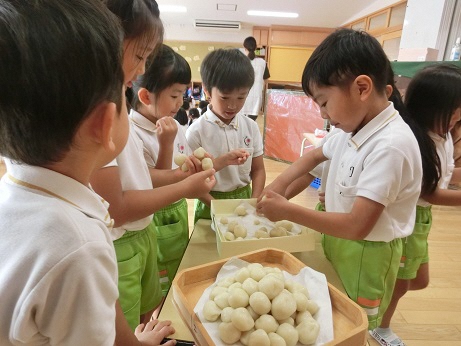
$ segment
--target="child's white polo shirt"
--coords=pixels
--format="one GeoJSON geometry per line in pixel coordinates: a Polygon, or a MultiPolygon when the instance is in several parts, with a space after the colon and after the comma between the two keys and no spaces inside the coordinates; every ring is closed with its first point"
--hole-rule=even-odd
{"type": "Polygon", "coordinates": [[[222,169],[215,174],[217,182],[212,191],[229,192],[245,186],[251,183],[251,179],[250,175],[252,163],[252,158],[263,155],[263,146],[262,139],[259,128],[256,122],[249,118],[238,114],[232,120],[228,125],[224,124],[213,112],[209,107],[208,110],[190,126],[186,132],[186,138],[191,149],[194,150],[201,146],[215,158],[235,149],[245,149],[250,155],[246,162],[242,165],[231,165],[222,169]]]}
{"type": "MultiPolygon", "coordinates": [[[[438,188],[443,189],[447,189],[450,183],[455,166],[454,159],[454,149],[453,140],[450,132],[446,135],[446,139],[432,132],[429,133],[436,146],[436,151],[438,156],[440,160],[441,167],[440,178],[438,184],[438,188]]],[[[421,197],[418,201],[418,205],[425,207],[432,205],[421,197]]]]}
{"type": "Polygon", "coordinates": [[[406,237],[412,233],[415,219],[416,203],[420,194],[422,174],[421,156],[417,142],[411,130],[395,109],[391,102],[390,105],[367,124],[354,135],[350,133],[339,133],[329,138],[323,146],[323,154],[331,160],[326,189],[326,211],[331,212],[350,212],[356,196],[362,196],[377,202],[385,206],[382,214],[374,227],[365,240],[387,242],[397,238],[406,237]]]}
{"type": "Polygon", "coordinates": [[[113,345],[115,338],[115,305],[118,295],[116,258],[109,230],[113,223],[107,210],[108,204],[90,188],[64,175],[44,168],[25,165],[17,165],[7,161],[7,171],[0,183],[0,280],[0,295],[2,299],[0,306],[0,344],[10,344],[113,345]]]}
{"type": "MultiPolygon", "coordinates": [[[[105,167],[118,166],[119,170],[120,178],[123,191],[132,190],[147,190],[153,188],[152,182],[148,167],[144,158],[143,147],[143,143],[137,135],[134,128],[134,124],[130,122],[129,137],[125,147],[115,160],[114,160],[105,167]]],[[[135,231],[142,230],[149,225],[153,218],[153,214],[149,216],[135,221],[128,222],[121,226],[113,229],[112,234],[113,236],[113,240],[119,239],[127,231],[135,231]]]]}
{"type": "MultiPolygon", "coordinates": [[[[144,157],[149,167],[155,167],[158,158],[159,148],[159,144],[157,134],[157,128],[155,124],[138,112],[131,110],[130,115],[130,119],[134,124],[133,128],[143,143],[144,157]]],[[[185,134],[185,128],[181,126],[175,119],[178,129],[173,145],[173,158],[180,154],[184,154],[188,156],[192,154],[192,152],[188,146],[185,134]]],[[[172,169],[179,167],[172,161],[172,169]]]]}

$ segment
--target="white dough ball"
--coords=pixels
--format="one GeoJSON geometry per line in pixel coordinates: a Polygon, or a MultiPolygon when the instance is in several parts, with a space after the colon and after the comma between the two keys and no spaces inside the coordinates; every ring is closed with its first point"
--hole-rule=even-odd
{"type": "Polygon", "coordinates": [[[266,231],[259,229],[255,231],[255,236],[257,239],[266,238],[270,238],[269,232],[268,234],[266,231]]]}
{"type": "Polygon", "coordinates": [[[288,231],[290,232],[293,228],[293,223],[287,220],[280,220],[282,221],[277,221],[275,224],[276,227],[282,227],[288,231]]]}
{"type": "Polygon", "coordinates": [[[207,321],[213,322],[217,320],[220,316],[221,314],[221,310],[213,300],[208,300],[205,304],[203,309],[203,313],[204,317],[207,321]]]}
{"type": "Polygon", "coordinates": [[[221,217],[220,221],[222,225],[223,224],[228,224],[228,218],[226,217],[221,217]]]}
{"type": "Polygon", "coordinates": [[[309,311],[305,310],[307,311],[299,312],[296,316],[296,320],[295,318],[296,324],[297,325],[298,325],[304,321],[313,318],[309,311]]]}
{"type": "Polygon", "coordinates": [[[243,216],[247,215],[247,211],[245,207],[246,206],[240,205],[236,207],[234,213],[239,216],[243,216]]]}
{"type": "Polygon", "coordinates": [[[271,300],[273,299],[283,291],[284,287],[284,281],[283,281],[276,277],[272,275],[265,275],[258,283],[258,289],[263,293],[271,300]]]}
{"type": "Polygon", "coordinates": [[[279,326],[276,332],[278,335],[282,337],[285,341],[287,346],[294,346],[297,344],[299,337],[298,332],[295,328],[295,327],[287,323],[284,323],[279,326]]]}
{"type": "Polygon", "coordinates": [[[256,330],[253,328],[248,331],[242,333],[240,340],[240,341],[243,345],[247,346],[249,341],[249,338],[252,332],[253,332],[256,330]]]}
{"type": "Polygon", "coordinates": [[[235,236],[232,232],[228,231],[229,232],[226,232],[224,236],[227,241],[231,241],[235,240],[235,236]]]}
{"type": "Polygon", "coordinates": [[[230,322],[221,322],[218,327],[219,331],[219,335],[222,341],[228,344],[233,344],[237,342],[240,338],[241,336],[241,331],[240,331],[230,322]]]}
{"type": "Polygon", "coordinates": [[[234,277],[230,276],[228,276],[218,281],[216,285],[219,286],[228,288],[229,286],[235,282],[235,281],[234,277]]]}
{"type": "Polygon", "coordinates": [[[228,225],[228,231],[230,232],[234,232],[235,227],[239,224],[238,223],[237,221],[230,221],[228,225]]]}
{"type": "Polygon", "coordinates": [[[297,292],[303,293],[308,298],[310,298],[309,292],[308,291],[306,287],[305,287],[301,284],[297,282],[293,282],[293,291],[291,291],[292,293],[297,292]]]}
{"type": "Polygon", "coordinates": [[[284,339],[279,335],[275,333],[270,333],[268,334],[270,341],[270,346],[286,346],[286,343],[284,339]]]}
{"type": "Polygon", "coordinates": [[[227,292],[227,288],[225,287],[219,286],[215,286],[212,290],[209,297],[212,301],[218,294],[225,292],[227,292]]]}
{"type": "Polygon", "coordinates": [[[243,283],[242,282],[242,287],[248,294],[250,296],[257,291],[258,291],[258,282],[253,279],[254,278],[248,277],[250,278],[245,279],[243,283]]]}
{"type": "Polygon", "coordinates": [[[196,158],[200,160],[201,160],[205,157],[205,153],[206,153],[205,149],[201,147],[200,147],[195,150],[194,151],[193,153],[196,158]]]}
{"type": "Polygon", "coordinates": [[[231,290],[230,289],[229,294],[228,301],[230,306],[235,309],[241,307],[245,307],[248,305],[249,301],[249,296],[246,291],[241,288],[235,288],[231,290]]]}
{"type": "Polygon", "coordinates": [[[258,219],[254,219],[253,224],[255,225],[259,225],[260,224],[260,220],[258,219]]]}
{"type": "Polygon", "coordinates": [[[187,164],[185,163],[184,162],[181,166],[181,170],[184,172],[188,172],[189,170],[189,168],[187,164]]]}
{"type": "Polygon", "coordinates": [[[207,170],[213,168],[213,160],[212,162],[211,158],[206,157],[204,158],[203,158],[201,162],[202,168],[203,170],[207,170]]]}
{"type": "Polygon", "coordinates": [[[278,237],[287,236],[287,232],[285,228],[281,227],[274,227],[269,233],[271,238],[272,237],[278,237]]]}
{"type": "Polygon", "coordinates": [[[271,315],[267,314],[264,314],[259,317],[255,322],[255,328],[258,329],[263,329],[266,333],[275,332],[276,332],[277,328],[278,328],[279,324],[275,318],[271,315]]]}
{"type": "Polygon", "coordinates": [[[243,307],[239,307],[239,308],[233,310],[232,314],[231,315],[231,321],[235,328],[242,332],[247,331],[253,328],[254,326],[254,321],[247,309],[243,307]]]}
{"type": "Polygon", "coordinates": [[[293,317],[290,316],[289,318],[282,320],[278,320],[279,324],[287,323],[293,326],[295,325],[295,321],[293,317]]]}
{"type": "Polygon", "coordinates": [[[226,291],[217,295],[214,299],[214,301],[218,306],[219,308],[223,309],[226,307],[230,306],[228,301],[229,295],[230,294],[226,291]]]}
{"type": "Polygon", "coordinates": [[[248,268],[247,267],[243,267],[236,272],[235,276],[235,280],[241,283],[243,283],[246,279],[250,278],[250,272],[248,268]]]}
{"type": "Polygon", "coordinates": [[[318,304],[314,301],[309,299],[307,302],[307,311],[308,311],[313,315],[314,315],[318,312],[319,308],[318,304]]]}
{"type": "Polygon", "coordinates": [[[302,322],[295,328],[298,332],[299,338],[299,342],[303,344],[304,345],[309,345],[315,343],[319,334],[320,327],[318,323],[315,319],[311,318],[302,322]]]}
{"type": "Polygon", "coordinates": [[[242,284],[239,282],[235,282],[231,284],[228,288],[228,292],[230,292],[232,289],[237,288],[242,288],[242,284]]]}
{"type": "Polygon", "coordinates": [[[183,165],[186,160],[187,156],[184,154],[179,154],[174,157],[174,162],[178,167],[179,165],[179,167],[183,165]]]}
{"type": "Polygon", "coordinates": [[[251,268],[250,269],[250,277],[254,279],[254,280],[259,282],[262,278],[266,275],[263,267],[253,267],[251,268]]]}
{"type": "Polygon", "coordinates": [[[231,315],[234,309],[231,307],[227,307],[223,309],[222,309],[220,317],[222,322],[231,322],[231,315]]]}
{"type": "Polygon", "coordinates": [[[268,335],[265,331],[261,329],[257,329],[252,333],[250,335],[248,343],[248,346],[270,346],[270,340],[268,335]]]}
{"type": "Polygon", "coordinates": [[[291,316],[296,310],[296,302],[291,293],[286,290],[284,290],[272,300],[271,313],[277,320],[282,320],[287,318],[291,316]]]}
{"type": "Polygon", "coordinates": [[[257,314],[261,315],[266,314],[270,311],[271,311],[271,302],[267,296],[263,293],[258,291],[251,295],[249,299],[249,303],[250,305],[257,314]]]}
{"type": "Polygon", "coordinates": [[[245,238],[247,235],[247,230],[244,226],[240,225],[237,225],[234,229],[234,234],[236,237],[240,237],[245,238]]]}
{"type": "Polygon", "coordinates": [[[296,306],[297,306],[296,310],[300,312],[308,310],[307,309],[309,299],[303,294],[299,292],[295,292],[294,291],[293,296],[296,302],[296,306]]]}
{"type": "Polygon", "coordinates": [[[260,315],[256,313],[250,305],[249,304],[246,308],[250,314],[252,316],[253,320],[257,320],[258,319],[260,315]]]}

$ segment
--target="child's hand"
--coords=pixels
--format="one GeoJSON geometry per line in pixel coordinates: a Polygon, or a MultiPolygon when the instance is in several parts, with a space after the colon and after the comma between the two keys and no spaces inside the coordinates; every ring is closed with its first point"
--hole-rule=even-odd
{"type": "Polygon", "coordinates": [[[277,194],[281,194],[279,195],[285,196],[285,189],[284,189],[275,182],[273,182],[265,187],[258,198],[257,197],[257,202],[260,202],[262,199],[267,193],[271,191],[276,193],[277,194]]]}
{"type": "Polygon", "coordinates": [[[234,149],[222,155],[215,159],[212,158],[214,162],[214,166],[216,169],[218,171],[230,165],[241,165],[245,163],[250,156],[250,155],[246,150],[242,149],[234,149]]]}
{"type": "Polygon", "coordinates": [[[325,192],[319,192],[319,201],[320,203],[323,207],[325,210],[325,192]]]}
{"type": "Polygon", "coordinates": [[[159,145],[162,146],[172,145],[176,136],[178,130],[176,121],[171,117],[167,116],[157,120],[156,127],[157,125],[157,133],[159,145]]]}
{"type": "Polygon", "coordinates": [[[275,222],[284,219],[284,212],[282,207],[284,203],[289,203],[287,199],[279,194],[272,191],[267,191],[263,196],[260,201],[257,202],[256,210],[258,215],[263,215],[271,221],[275,222]]]}
{"type": "Polygon", "coordinates": [[[184,186],[184,198],[200,198],[206,196],[216,183],[216,180],[214,176],[215,171],[214,169],[210,169],[205,171],[199,172],[188,177],[187,179],[183,180],[184,186]]]}
{"type": "MultiPolygon", "coordinates": [[[[139,342],[143,345],[156,346],[160,345],[163,339],[174,333],[175,333],[175,329],[171,326],[171,321],[160,321],[155,319],[150,321],[144,326],[144,323],[137,326],[134,333],[139,342]]],[[[171,346],[176,344],[175,340],[171,340],[162,345],[165,345],[171,346]]]]}

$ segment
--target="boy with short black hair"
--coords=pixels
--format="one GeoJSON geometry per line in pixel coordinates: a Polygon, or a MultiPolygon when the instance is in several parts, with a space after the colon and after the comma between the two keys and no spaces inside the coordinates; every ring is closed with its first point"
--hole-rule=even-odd
{"type": "Polygon", "coordinates": [[[243,53],[236,49],[219,49],[207,54],[201,65],[201,74],[203,87],[209,99],[208,109],[195,121],[190,125],[186,133],[188,143],[192,150],[202,147],[215,158],[234,149],[243,149],[248,152],[248,157],[239,165],[230,165],[216,172],[216,184],[208,196],[196,202],[194,223],[201,218],[210,219],[210,204],[212,199],[234,199],[256,197],[261,193],[264,187],[266,177],[263,158],[263,145],[260,131],[256,122],[238,113],[242,109],[250,89],[254,82],[254,71],[250,61],[243,53]]]}
{"type": "MultiPolygon", "coordinates": [[[[128,120],[123,94],[124,90],[121,54],[122,36],[117,20],[101,2],[90,0],[57,0],[11,1],[0,0],[0,84],[5,86],[0,94],[0,154],[7,158],[7,171],[0,183],[0,291],[2,302],[0,306],[0,340],[1,345],[20,344],[114,345],[116,335],[130,330],[117,304],[117,264],[109,230],[113,224],[107,210],[107,203],[92,190],[89,184],[90,175],[118,155],[126,143],[128,132],[128,120]]],[[[154,321],[136,331],[139,342],[131,332],[130,344],[159,344],[164,337],[175,331],[168,323],[154,321]]]]}

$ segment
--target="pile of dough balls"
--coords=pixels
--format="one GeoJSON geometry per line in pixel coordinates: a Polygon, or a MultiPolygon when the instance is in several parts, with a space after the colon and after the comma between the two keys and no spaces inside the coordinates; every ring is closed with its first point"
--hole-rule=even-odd
{"type": "MultiPolygon", "coordinates": [[[[201,161],[202,169],[205,170],[213,168],[213,162],[211,158],[205,157],[206,152],[204,148],[200,147],[193,152],[193,153],[195,157],[201,161]]],[[[174,163],[181,168],[182,171],[186,172],[190,169],[189,168],[185,162],[185,161],[187,157],[185,154],[180,154],[174,157],[174,163]]]]}
{"type": "Polygon", "coordinates": [[[310,299],[307,289],[299,283],[285,279],[280,269],[273,267],[265,267],[258,263],[252,263],[240,269],[234,275],[220,280],[212,290],[210,296],[203,309],[203,314],[206,320],[212,322],[218,322],[219,335],[222,341],[227,344],[233,344],[239,341],[246,346],[295,346],[298,342],[304,345],[314,344],[319,334],[320,326],[313,317],[319,309],[318,305],[310,299]]]}

